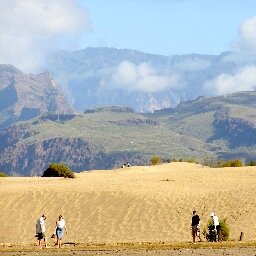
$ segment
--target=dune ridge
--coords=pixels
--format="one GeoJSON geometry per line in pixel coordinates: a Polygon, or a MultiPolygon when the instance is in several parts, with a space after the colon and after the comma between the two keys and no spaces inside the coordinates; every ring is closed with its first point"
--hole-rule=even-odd
{"type": "Polygon", "coordinates": [[[196,209],[201,218],[202,228],[206,225],[209,218],[209,212],[214,211],[221,219],[226,218],[231,230],[231,239],[238,240],[242,230],[246,241],[255,239],[254,225],[256,217],[256,167],[227,168],[215,169],[188,163],[172,163],[155,166],[147,166],[135,167],[113,170],[84,172],[76,174],[77,179],[29,177],[9,177],[0,179],[0,191],[1,195],[0,206],[0,221],[1,225],[0,238],[0,243],[30,243],[35,241],[35,224],[38,217],[43,213],[47,215],[47,234],[50,242],[50,235],[54,232],[55,222],[59,213],[63,214],[67,224],[68,232],[64,241],[90,243],[107,243],[128,242],[191,241],[190,224],[192,210],[196,209]]]}

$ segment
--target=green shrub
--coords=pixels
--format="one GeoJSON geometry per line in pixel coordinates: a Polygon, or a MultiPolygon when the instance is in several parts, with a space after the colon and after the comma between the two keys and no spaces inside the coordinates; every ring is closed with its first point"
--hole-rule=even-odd
{"type": "Polygon", "coordinates": [[[247,165],[250,166],[256,166],[256,161],[251,160],[247,165]]]}
{"type": "Polygon", "coordinates": [[[209,166],[213,168],[231,167],[240,167],[244,166],[244,162],[242,160],[236,159],[232,159],[234,160],[223,161],[225,160],[218,160],[217,162],[213,162],[209,163],[208,167],[209,166]]]}
{"type": "Polygon", "coordinates": [[[160,157],[158,156],[153,156],[152,158],[151,156],[150,163],[152,165],[156,165],[161,164],[162,161],[160,157]]]}
{"type": "Polygon", "coordinates": [[[220,229],[219,240],[222,241],[228,241],[230,232],[230,228],[228,226],[226,221],[227,221],[226,217],[225,219],[222,220],[222,219],[219,220],[220,224],[220,229]]]}
{"type": "Polygon", "coordinates": [[[222,163],[221,167],[240,167],[244,166],[244,165],[243,161],[242,161],[238,159],[233,159],[235,160],[230,160],[226,162],[222,163]]]}
{"type": "Polygon", "coordinates": [[[75,178],[75,176],[73,172],[66,166],[62,164],[54,163],[53,163],[45,170],[42,176],[43,177],[60,177],[71,178],[75,178]]]}
{"type": "MultiPolygon", "coordinates": [[[[227,223],[226,218],[224,219],[219,219],[220,226],[219,237],[219,241],[228,241],[230,232],[230,230],[227,223]]],[[[215,241],[214,237],[214,233],[212,231],[213,222],[211,218],[208,222],[207,226],[207,230],[206,228],[204,228],[203,233],[207,241],[215,241]]]]}
{"type": "Polygon", "coordinates": [[[189,163],[193,163],[197,164],[200,163],[196,160],[191,158],[192,159],[182,160],[185,162],[189,163]]]}
{"type": "Polygon", "coordinates": [[[181,158],[177,160],[178,159],[173,158],[175,159],[172,159],[172,162],[181,162],[194,163],[198,164],[199,162],[196,160],[192,158],[184,159],[181,158]]]}
{"type": "Polygon", "coordinates": [[[6,173],[0,172],[0,177],[8,177],[8,175],[6,173]]]}

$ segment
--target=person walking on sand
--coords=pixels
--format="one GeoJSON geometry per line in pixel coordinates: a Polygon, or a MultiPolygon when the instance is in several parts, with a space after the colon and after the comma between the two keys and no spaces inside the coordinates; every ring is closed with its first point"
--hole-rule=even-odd
{"type": "Polygon", "coordinates": [[[57,243],[57,247],[60,248],[61,248],[61,244],[64,234],[64,228],[67,234],[67,228],[65,222],[65,220],[64,220],[62,215],[59,215],[59,217],[57,221],[56,222],[56,229],[57,243]]]}
{"type": "Polygon", "coordinates": [[[45,247],[47,247],[47,243],[46,230],[46,224],[45,219],[46,221],[46,216],[44,214],[37,220],[36,227],[36,236],[38,240],[39,246],[41,246],[41,241],[43,238],[45,245],[45,247]]]}
{"type": "Polygon", "coordinates": [[[193,213],[191,225],[192,233],[193,243],[197,242],[196,241],[196,237],[200,238],[199,239],[199,241],[201,241],[200,232],[200,217],[197,215],[195,210],[194,209],[193,213]]]}
{"type": "Polygon", "coordinates": [[[216,213],[211,212],[210,215],[212,219],[213,223],[214,230],[215,234],[215,241],[218,242],[219,236],[220,227],[219,218],[214,214],[216,213]]]}

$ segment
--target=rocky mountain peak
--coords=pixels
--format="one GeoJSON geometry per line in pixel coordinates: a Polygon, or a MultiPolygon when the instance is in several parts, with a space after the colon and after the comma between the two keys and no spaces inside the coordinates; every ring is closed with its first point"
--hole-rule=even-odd
{"type": "Polygon", "coordinates": [[[0,112],[1,116],[0,123],[0,128],[4,128],[17,121],[26,120],[47,113],[73,113],[72,109],[62,95],[51,75],[48,71],[37,75],[35,74],[25,74],[14,67],[9,65],[0,65],[0,112]]]}

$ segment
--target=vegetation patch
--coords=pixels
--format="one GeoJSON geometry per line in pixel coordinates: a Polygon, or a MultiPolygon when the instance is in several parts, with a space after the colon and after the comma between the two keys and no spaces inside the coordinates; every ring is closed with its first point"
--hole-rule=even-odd
{"type": "Polygon", "coordinates": [[[70,168],[62,164],[57,163],[53,163],[45,170],[42,176],[43,177],[58,177],[71,178],[75,178],[75,174],[70,170],[70,168]]]}
{"type": "Polygon", "coordinates": [[[172,162],[183,162],[192,163],[199,164],[199,160],[198,162],[197,160],[192,158],[184,159],[181,158],[177,160],[177,158],[176,160],[175,158],[170,161],[172,162]]]}
{"type": "Polygon", "coordinates": [[[162,163],[162,160],[160,156],[152,156],[150,160],[150,165],[158,165],[162,163]]]}
{"type": "Polygon", "coordinates": [[[244,166],[244,162],[243,161],[238,159],[233,159],[235,160],[230,160],[226,161],[226,162],[221,160],[220,162],[219,160],[216,167],[240,167],[244,166]]]}
{"type": "MultiPolygon", "coordinates": [[[[218,238],[218,241],[228,241],[230,232],[230,229],[227,223],[227,219],[226,218],[224,219],[219,219],[220,227],[218,238]]],[[[206,240],[211,242],[215,241],[215,235],[216,235],[214,231],[213,221],[211,219],[208,221],[207,228],[208,229],[204,228],[203,233],[204,237],[205,235],[206,240]]]]}
{"type": "Polygon", "coordinates": [[[256,166],[256,161],[251,160],[247,165],[250,166],[256,166]]]}
{"type": "Polygon", "coordinates": [[[8,175],[6,173],[2,172],[0,172],[0,177],[8,177],[8,175]]]}

